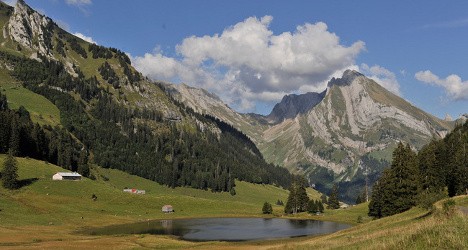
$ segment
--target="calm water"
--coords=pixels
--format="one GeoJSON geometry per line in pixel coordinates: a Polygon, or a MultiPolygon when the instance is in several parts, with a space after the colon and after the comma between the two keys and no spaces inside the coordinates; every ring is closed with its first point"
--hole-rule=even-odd
{"type": "Polygon", "coordinates": [[[223,241],[240,241],[295,237],[301,236],[325,234],[331,233],[351,227],[349,225],[340,223],[323,221],[307,220],[274,219],[252,218],[202,218],[200,219],[188,219],[166,220],[152,221],[130,224],[110,226],[86,231],[87,234],[102,235],[125,234],[143,234],[174,235],[186,240],[195,241],[212,241],[216,240],[223,241]]]}

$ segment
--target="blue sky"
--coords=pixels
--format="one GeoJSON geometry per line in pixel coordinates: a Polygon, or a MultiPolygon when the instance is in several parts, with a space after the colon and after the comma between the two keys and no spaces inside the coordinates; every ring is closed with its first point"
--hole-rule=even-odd
{"type": "Polygon", "coordinates": [[[197,87],[203,87],[217,94],[237,111],[267,113],[283,94],[322,90],[329,76],[337,76],[346,68],[358,69],[420,108],[442,118],[448,113],[455,118],[464,113],[468,113],[468,1],[237,1],[214,0],[210,1],[102,0],[26,0],[30,6],[52,18],[71,33],[81,33],[101,45],[115,47],[129,53],[136,67],[151,78],[177,82],[182,81],[197,87]]]}

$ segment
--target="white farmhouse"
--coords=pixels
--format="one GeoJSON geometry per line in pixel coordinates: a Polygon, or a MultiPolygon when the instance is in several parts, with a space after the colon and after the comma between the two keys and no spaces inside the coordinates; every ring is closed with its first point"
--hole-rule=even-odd
{"type": "Polygon", "coordinates": [[[58,172],[52,176],[52,179],[55,180],[81,180],[82,178],[82,177],[79,173],[73,172],[58,172]]]}

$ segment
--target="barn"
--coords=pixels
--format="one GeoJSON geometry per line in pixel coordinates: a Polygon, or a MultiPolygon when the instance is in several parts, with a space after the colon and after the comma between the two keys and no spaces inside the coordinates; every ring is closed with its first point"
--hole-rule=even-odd
{"type": "Polygon", "coordinates": [[[173,207],[170,205],[164,205],[162,208],[162,212],[166,213],[170,213],[174,212],[173,207]]]}
{"type": "Polygon", "coordinates": [[[73,172],[58,172],[52,176],[52,179],[55,180],[81,180],[82,178],[82,177],[79,173],[73,172]]]}

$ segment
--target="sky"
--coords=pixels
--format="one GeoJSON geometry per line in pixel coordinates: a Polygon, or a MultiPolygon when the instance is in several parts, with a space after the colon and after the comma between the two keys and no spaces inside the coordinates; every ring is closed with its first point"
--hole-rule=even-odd
{"type": "Polygon", "coordinates": [[[268,114],[272,108],[285,94],[323,91],[330,77],[338,77],[348,68],[358,70],[416,106],[441,118],[448,114],[455,119],[468,111],[468,1],[315,1],[205,0],[191,1],[173,0],[169,1],[149,0],[25,0],[31,7],[48,16],[69,32],[100,45],[114,47],[129,54],[133,65],[142,73],[152,79],[186,84],[207,89],[215,94],[237,111],[268,114]]]}

